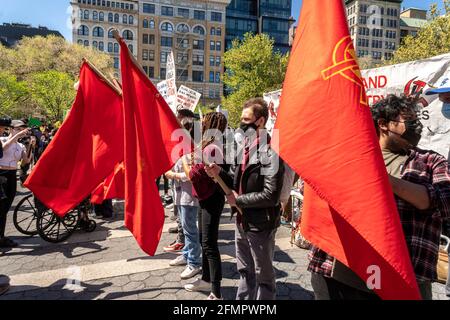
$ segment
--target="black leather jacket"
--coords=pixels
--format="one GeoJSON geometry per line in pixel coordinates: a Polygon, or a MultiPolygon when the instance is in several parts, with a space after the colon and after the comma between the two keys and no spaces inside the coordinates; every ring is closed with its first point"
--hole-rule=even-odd
{"type": "Polygon", "coordinates": [[[243,213],[242,222],[244,231],[263,231],[277,229],[280,225],[281,213],[280,196],[283,183],[284,169],[284,165],[283,161],[271,148],[267,147],[265,153],[266,159],[263,161],[257,161],[257,163],[248,165],[242,173],[241,165],[231,166],[230,171],[226,172],[222,170],[220,176],[228,186],[239,193],[241,178],[242,176],[242,193],[236,200],[238,207],[242,209],[243,213]]]}

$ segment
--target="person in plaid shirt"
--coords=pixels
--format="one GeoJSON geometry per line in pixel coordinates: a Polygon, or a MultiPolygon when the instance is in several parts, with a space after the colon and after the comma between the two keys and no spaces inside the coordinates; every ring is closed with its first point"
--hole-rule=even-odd
{"type": "MultiPolygon", "coordinates": [[[[443,156],[432,151],[417,148],[423,127],[416,115],[416,100],[410,97],[403,96],[388,95],[385,99],[381,100],[372,107],[372,113],[384,159],[395,198],[406,241],[420,291],[423,299],[432,299],[432,282],[437,279],[437,266],[442,220],[450,218],[450,173],[449,164],[443,156]]],[[[317,300],[340,299],[378,299],[374,292],[368,289],[366,284],[350,269],[317,247],[312,247],[310,254],[310,263],[308,269],[312,274],[311,281],[317,300]]]]}

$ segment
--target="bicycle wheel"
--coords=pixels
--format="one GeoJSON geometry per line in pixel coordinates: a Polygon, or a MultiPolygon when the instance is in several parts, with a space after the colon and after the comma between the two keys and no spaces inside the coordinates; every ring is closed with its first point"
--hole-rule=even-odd
{"type": "Polygon", "coordinates": [[[39,215],[38,210],[34,204],[33,199],[33,194],[30,194],[19,201],[13,213],[13,222],[16,229],[23,234],[31,236],[38,234],[36,226],[36,221],[39,215]]]}
{"type": "Polygon", "coordinates": [[[41,238],[46,241],[52,243],[59,243],[64,241],[68,239],[76,229],[79,221],[80,217],[77,211],[72,211],[66,214],[66,216],[62,218],[56,215],[50,210],[46,210],[41,214],[37,220],[37,230],[41,238]]]}

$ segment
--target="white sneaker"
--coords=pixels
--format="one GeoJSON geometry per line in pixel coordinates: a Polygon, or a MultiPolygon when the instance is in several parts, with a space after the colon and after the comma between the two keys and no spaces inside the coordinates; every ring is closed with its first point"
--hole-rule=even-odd
{"type": "Polygon", "coordinates": [[[185,290],[190,291],[188,292],[207,291],[211,290],[211,284],[199,278],[197,278],[193,283],[187,284],[184,286],[185,290]]]}
{"type": "Polygon", "coordinates": [[[180,255],[169,263],[170,266],[182,266],[187,265],[187,262],[183,255],[180,255]]]}
{"type": "Polygon", "coordinates": [[[200,273],[202,271],[200,267],[196,268],[188,265],[185,270],[181,273],[180,277],[184,280],[189,279],[200,273]]]}
{"type": "Polygon", "coordinates": [[[206,300],[223,300],[223,298],[217,298],[217,296],[213,293],[211,293],[206,300]]]}

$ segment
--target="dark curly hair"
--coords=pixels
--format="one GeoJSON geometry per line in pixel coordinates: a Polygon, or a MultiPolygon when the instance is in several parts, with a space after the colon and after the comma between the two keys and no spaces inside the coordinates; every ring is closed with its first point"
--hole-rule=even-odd
{"type": "Polygon", "coordinates": [[[380,135],[380,129],[379,131],[378,121],[381,119],[388,121],[396,120],[398,116],[405,113],[416,112],[418,111],[417,102],[417,98],[411,96],[407,96],[403,94],[399,96],[392,94],[388,94],[384,99],[380,100],[375,104],[371,108],[372,117],[378,135],[380,135]]]}

